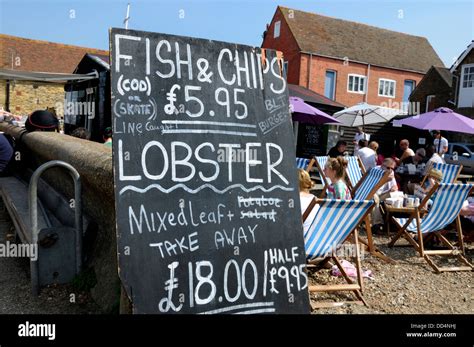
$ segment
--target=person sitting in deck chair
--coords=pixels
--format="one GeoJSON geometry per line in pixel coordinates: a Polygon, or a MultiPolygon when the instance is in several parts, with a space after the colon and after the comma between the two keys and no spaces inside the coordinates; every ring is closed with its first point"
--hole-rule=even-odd
{"type": "MultiPolygon", "coordinates": [[[[418,185],[418,184],[414,186],[414,195],[422,201],[425,197],[435,185],[441,183],[443,178],[443,174],[440,170],[436,169],[431,169],[428,174],[428,176],[423,186],[418,185]]],[[[427,204],[428,210],[431,206],[435,196],[436,196],[436,191],[430,199],[427,204]]]]}
{"type": "Polygon", "coordinates": [[[373,225],[372,229],[375,233],[383,230],[384,224],[384,220],[381,212],[379,207],[381,202],[390,197],[390,193],[398,191],[398,187],[397,183],[395,179],[394,172],[396,165],[395,161],[391,158],[385,158],[381,166],[377,166],[385,171],[390,170],[390,181],[389,181],[379,188],[374,196],[375,206],[372,211],[371,217],[373,225]]]}
{"type": "Polygon", "coordinates": [[[348,164],[347,160],[342,157],[335,158],[329,158],[324,168],[324,173],[329,180],[330,178],[331,184],[327,190],[327,199],[341,199],[350,200],[352,199],[350,191],[346,184],[344,180],[345,170],[348,164]]]}
{"type": "Polygon", "coordinates": [[[428,149],[427,157],[431,158],[427,161],[423,174],[426,175],[434,164],[444,164],[445,162],[443,158],[437,153],[435,147],[433,146],[429,146],[428,149]]]}
{"type": "MultiPolygon", "coordinates": [[[[308,172],[302,169],[298,169],[299,188],[300,194],[301,214],[303,215],[308,208],[314,198],[317,198],[312,194],[310,192],[310,188],[311,190],[313,184],[310,177],[308,172]]],[[[319,205],[315,205],[308,216],[303,222],[303,228],[304,232],[307,232],[317,212],[319,205]]]]}

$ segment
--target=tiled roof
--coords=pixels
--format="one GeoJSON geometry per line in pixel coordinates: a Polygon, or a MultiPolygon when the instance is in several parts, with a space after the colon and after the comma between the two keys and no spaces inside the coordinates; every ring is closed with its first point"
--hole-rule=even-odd
{"type": "Polygon", "coordinates": [[[453,76],[449,69],[444,67],[433,67],[434,70],[438,72],[438,73],[446,83],[450,88],[452,86],[452,82],[453,76]]]}
{"type": "Polygon", "coordinates": [[[349,60],[372,64],[378,66],[426,73],[431,66],[445,66],[426,38],[388,30],[350,21],[329,17],[279,6],[278,10],[282,13],[301,51],[331,57],[343,59],[347,56],[349,60]]]}
{"type": "Polygon", "coordinates": [[[12,61],[13,63],[13,70],[45,72],[72,73],[85,54],[88,53],[101,56],[108,56],[108,51],[97,49],[56,43],[45,41],[36,40],[1,34],[0,35],[0,68],[8,69],[12,69],[12,61]]]}
{"type": "Polygon", "coordinates": [[[336,107],[340,107],[342,110],[345,106],[322,95],[304,87],[297,85],[292,84],[288,84],[289,96],[299,97],[306,102],[321,104],[336,107]]]}

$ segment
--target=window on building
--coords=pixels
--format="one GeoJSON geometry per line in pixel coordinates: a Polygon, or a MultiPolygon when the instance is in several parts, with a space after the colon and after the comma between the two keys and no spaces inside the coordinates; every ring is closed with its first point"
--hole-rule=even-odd
{"type": "Polygon", "coordinates": [[[474,65],[472,66],[463,67],[463,72],[462,87],[465,88],[470,88],[474,87],[474,65]]]}
{"type": "Polygon", "coordinates": [[[435,100],[436,96],[434,95],[428,95],[426,98],[426,108],[425,112],[427,112],[431,111],[435,109],[435,100]]]}
{"type": "Polygon", "coordinates": [[[324,95],[328,98],[334,100],[335,100],[335,96],[336,78],[336,71],[328,70],[326,72],[325,82],[325,86],[324,95]]]}
{"type": "Polygon", "coordinates": [[[416,82],[413,80],[405,80],[404,83],[403,100],[401,110],[407,113],[411,113],[413,110],[412,106],[413,107],[410,103],[409,99],[416,86],[416,82]]]}
{"type": "Polygon", "coordinates": [[[365,93],[366,87],[366,76],[353,74],[349,74],[348,79],[348,86],[347,90],[350,92],[359,93],[365,93]]]}
{"type": "Polygon", "coordinates": [[[276,23],[275,21],[274,28],[274,38],[278,38],[280,35],[280,33],[281,21],[277,21],[276,23]]]}
{"type": "Polygon", "coordinates": [[[405,102],[409,102],[409,98],[416,86],[416,82],[413,80],[405,80],[404,83],[404,90],[403,101],[405,102]]]}
{"type": "Polygon", "coordinates": [[[378,95],[380,96],[391,97],[395,97],[395,91],[396,83],[394,80],[384,79],[379,79],[379,88],[378,95]]]}

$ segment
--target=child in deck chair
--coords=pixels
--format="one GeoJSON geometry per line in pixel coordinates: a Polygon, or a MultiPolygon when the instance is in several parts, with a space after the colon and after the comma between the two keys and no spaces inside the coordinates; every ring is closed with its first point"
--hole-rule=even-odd
{"type": "MultiPolygon", "coordinates": [[[[417,184],[414,189],[414,195],[420,199],[420,202],[424,199],[426,195],[436,183],[440,183],[442,182],[443,174],[440,170],[436,169],[431,169],[429,172],[427,179],[426,179],[423,187],[417,184]]],[[[431,196],[431,197],[427,204],[428,209],[430,208],[433,202],[436,192],[431,196]]]]}
{"type": "MultiPolygon", "coordinates": [[[[298,169],[298,173],[300,196],[301,212],[302,216],[306,210],[309,206],[312,200],[316,198],[314,195],[309,192],[312,186],[312,182],[308,172],[302,169],[298,169]]],[[[313,208],[310,213],[306,219],[303,223],[303,229],[306,234],[320,206],[316,204],[313,208]]]]}
{"type": "Polygon", "coordinates": [[[330,179],[332,184],[329,187],[327,193],[327,199],[339,199],[352,200],[351,196],[350,191],[345,182],[344,183],[345,169],[348,164],[347,160],[342,157],[328,159],[323,171],[326,176],[330,179]]]}

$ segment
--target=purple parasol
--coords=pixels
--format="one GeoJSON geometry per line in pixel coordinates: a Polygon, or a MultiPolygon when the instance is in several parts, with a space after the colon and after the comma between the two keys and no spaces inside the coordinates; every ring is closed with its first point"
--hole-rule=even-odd
{"type": "Polygon", "coordinates": [[[301,123],[320,124],[332,123],[337,124],[341,123],[337,119],[314,107],[310,105],[305,103],[302,98],[296,97],[290,97],[290,105],[292,112],[292,119],[301,123]]]}
{"type": "Polygon", "coordinates": [[[474,134],[474,120],[454,112],[450,108],[441,107],[429,112],[400,120],[394,121],[394,125],[406,125],[420,129],[429,130],[438,130],[451,131],[474,134]]]}

